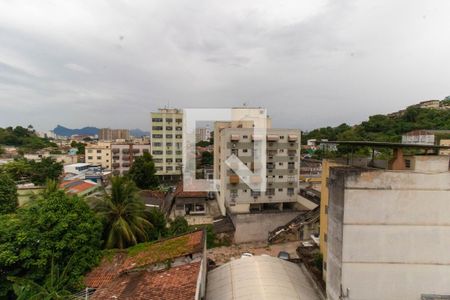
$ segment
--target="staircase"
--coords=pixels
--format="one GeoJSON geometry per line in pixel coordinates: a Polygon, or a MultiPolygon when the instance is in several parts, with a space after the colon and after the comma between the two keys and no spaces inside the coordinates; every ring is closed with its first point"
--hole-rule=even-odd
{"type": "Polygon", "coordinates": [[[293,232],[299,230],[303,225],[308,224],[317,220],[320,216],[320,205],[315,208],[305,213],[302,213],[286,224],[278,227],[274,230],[269,233],[268,238],[268,242],[271,243],[282,237],[284,234],[293,232]]]}

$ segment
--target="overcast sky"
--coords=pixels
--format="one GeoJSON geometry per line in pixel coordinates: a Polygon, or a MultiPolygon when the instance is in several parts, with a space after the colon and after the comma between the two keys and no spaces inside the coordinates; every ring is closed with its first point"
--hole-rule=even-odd
{"type": "Polygon", "coordinates": [[[356,1],[296,0],[275,1],[261,0],[150,1],[86,0],[24,1],[0,0],[0,126],[33,124],[37,129],[48,130],[59,124],[72,128],[87,126],[150,129],[150,112],[167,105],[183,108],[202,107],[229,107],[243,105],[266,107],[275,127],[291,127],[306,130],[321,126],[360,122],[372,114],[392,112],[422,100],[441,99],[450,94],[450,1],[396,0],[356,1]]]}

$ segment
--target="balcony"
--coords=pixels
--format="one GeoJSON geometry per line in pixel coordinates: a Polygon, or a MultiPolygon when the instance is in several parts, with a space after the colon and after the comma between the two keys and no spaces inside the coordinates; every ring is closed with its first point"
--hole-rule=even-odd
{"type": "Polygon", "coordinates": [[[239,176],[237,175],[231,175],[230,174],[229,179],[230,184],[238,184],[239,182],[239,176]]]}
{"type": "Polygon", "coordinates": [[[116,149],[112,149],[112,153],[115,154],[119,153],[120,151],[120,149],[114,148],[116,149]]]}
{"type": "Polygon", "coordinates": [[[298,140],[298,136],[296,135],[288,135],[288,141],[291,142],[296,142],[298,140]]]}
{"type": "Polygon", "coordinates": [[[126,168],[130,167],[130,164],[128,163],[124,163],[123,162],[122,167],[126,168]]]}
{"type": "Polygon", "coordinates": [[[120,167],[120,163],[113,163],[112,166],[114,168],[119,168],[120,167]]]}
{"type": "Polygon", "coordinates": [[[240,140],[240,136],[238,135],[233,135],[235,134],[231,135],[230,140],[234,142],[236,142],[240,140]]]}
{"type": "Polygon", "coordinates": [[[131,151],[135,154],[140,153],[140,149],[134,149],[131,151]]]}
{"type": "Polygon", "coordinates": [[[129,154],[130,152],[130,150],[128,149],[122,149],[122,153],[125,154],[129,154]]]}
{"type": "Polygon", "coordinates": [[[297,152],[296,150],[288,150],[288,156],[294,156],[298,153],[297,152]]]}
{"type": "Polygon", "coordinates": [[[278,135],[267,135],[267,141],[271,142],[275,142],[278,141],[279,137],[278,135]]]}

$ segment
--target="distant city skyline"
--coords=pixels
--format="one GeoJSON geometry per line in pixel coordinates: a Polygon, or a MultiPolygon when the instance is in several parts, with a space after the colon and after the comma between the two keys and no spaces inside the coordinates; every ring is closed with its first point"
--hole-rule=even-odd
{"type": "Polygon", "coordinates": [[[310,130],[319,127],[358,123],[373,115],[393,112],[424,100],[444,98],[450,94],[448,79],[450,75],[450,36],[449,1],[442,0],[428,1],[375,1],[288,0],[281,3],[269,1],[213,1],[203,2],[155,1],[137,1],[130,3],[114,0],[105,2],[89,1],[0,1],[0,127],[32,124],[38,130],[49,130],[60,124],[70,128],[89,126],[150,130],[150,112],[166,106],[182,108],[234,107],[244,105],[266,107],[276,127],[310,130]]]}

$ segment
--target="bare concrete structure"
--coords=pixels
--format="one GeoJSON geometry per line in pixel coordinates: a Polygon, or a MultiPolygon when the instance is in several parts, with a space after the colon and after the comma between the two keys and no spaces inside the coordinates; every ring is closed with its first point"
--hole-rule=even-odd
{"type": "Polygon", "coordinates": [[[410,164],[406,163],[406,170],[385,170],[351,167],[331,167],[328,182],[329,193],[328,214],[328,231],[325,237],[328,247],[326,264],[327,268],[326,278],[328,299],[420,299],[424,294],[450,295],[450,174],[448,170],[449,156],[416,156],[409,158],[405,156],[405,160],[411,159],[410,164]]]}

